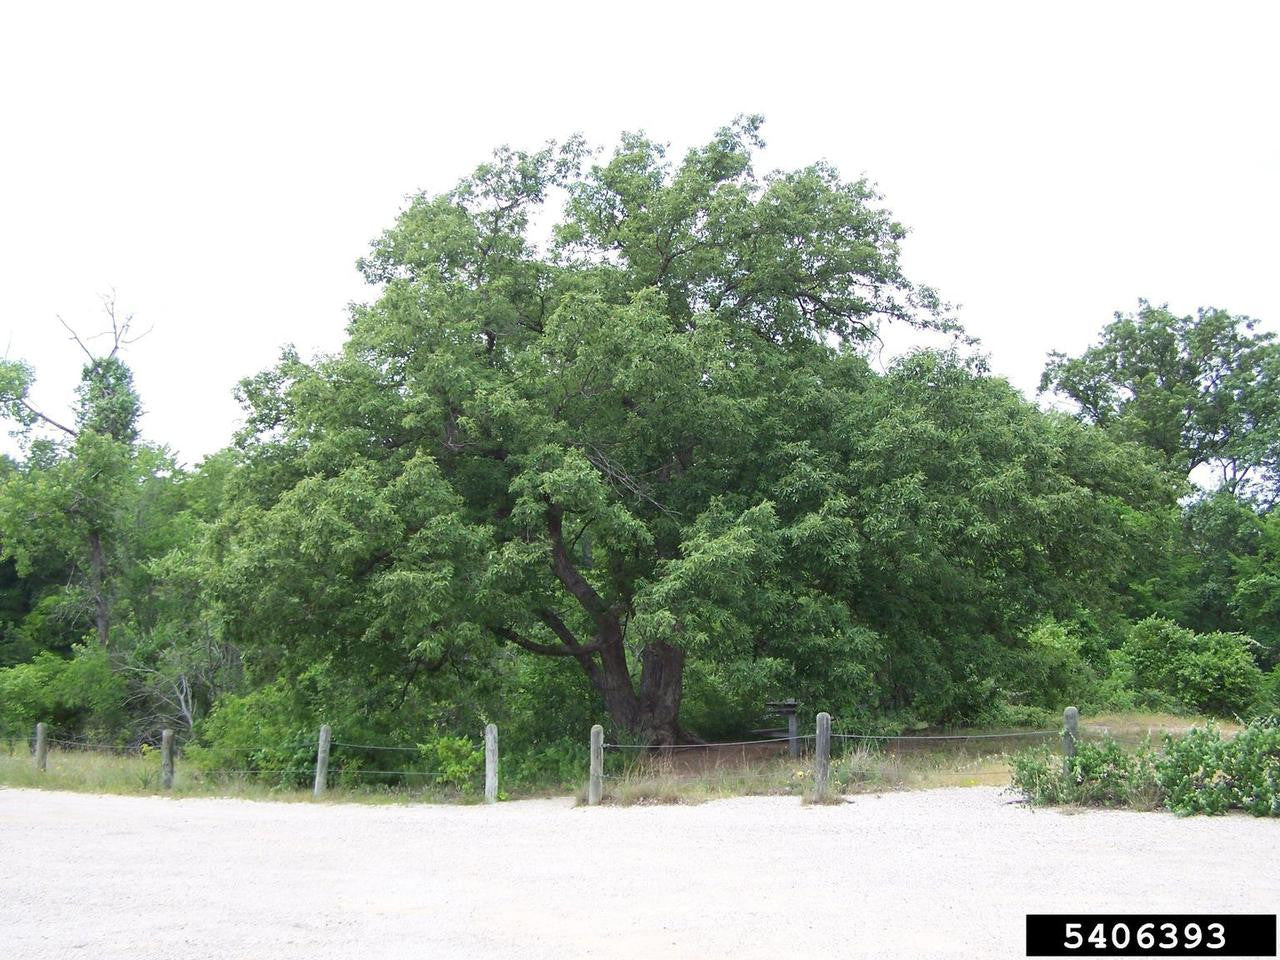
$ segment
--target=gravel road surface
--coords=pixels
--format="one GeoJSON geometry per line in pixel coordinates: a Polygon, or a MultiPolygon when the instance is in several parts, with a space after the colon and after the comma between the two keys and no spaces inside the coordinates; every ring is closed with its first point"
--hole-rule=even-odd
{"type": "Polygon", "coordinates": [[[1280,909],[1280,822],[1241,817],[1179,819],[1163,813],[1030,811],[990,787],[865,796],[841,806],[808,807],[791,798],[746,798],[685,807],[575,808],[568,801],[542,800],[467,807],[265,803],[236,800],[143,798],[0,789],[0,956],[6,960],[229,958],[318,960],[656,958],[1022,958],[1026,912],[1274,912],[1280,909]]]}

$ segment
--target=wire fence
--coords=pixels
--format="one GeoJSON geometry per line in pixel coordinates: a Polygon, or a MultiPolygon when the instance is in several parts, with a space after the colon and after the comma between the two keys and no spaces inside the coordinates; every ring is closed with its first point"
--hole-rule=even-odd
{"type": "Polygon", "coordinates": [[[479,784],[479,766],[463,760],[457,768],[449,769],[427,762],[428,756],[421,745],[385,744],[336,740],[329,741],[325,762],[321,767],[319,750],[321,738],[313,737],[291,741],[286,745],[265,745],[246,751],[246,755],[261,757],[263,761],[253,766],[212,768],[204,774],[211,779],[241,777],[272,783],[297,786],[323,784],[324,790],[339,787],[362,789],[375,787],[379,789],[437,787],[445,791],[470,790],[479,784]],[[277,765],[269,760],[272,754],[285,761],[285,765],[277,765]],[[305,756],[309,759],[307,767],[295,764],[305,756]],[[385,757],[393,758],[399,762],[382,764],[385,757]],[[414,758],[422,758],[422,764],[414,764],[414,758]],[[288,765],[289,758],[295,765],[288,765]]]}
{"type": "Polygon", "coordinates": [[[604,749],[625,750],[658,751],[665,752],[743,746],[753,746],[807,741],[813,739],[813,734],[798,735],[794,737],[778,737],[736,741],[719,741],[678,744],[630,744],[604,743],[604,749]]]}
{"type": "MultiPolygon", "coordinates": [[[[987,741],[1029,738],[1048,738],[1061,736],[1059,730],[1041,730],[970,734],[876,734],[830,733],[831,741],[913,742],[917,743],[932,742],[987,741]]],[[[798,734],[794,737],[786,736],[734,741],[713,741],[676,744],[613,743],[607,742],[603,745],[606,750],[634,750],[652,753],[665,753],[688,750],[705,750],[729,747],[749,747],[773,744],[809,743],[815,739],[815,734],[798,734]]]]}
{"type": "MultiPolygon", "coordinates": [[[[822,714],[815,733],[791,733],[736,740],[661,744],[604,740],[601,726],[592,729],[588,799],[598,803],[601,792],[589,784],[609,782],[611,791],[643,797],[702,791],[729,793],[803,793],[817,783],[834,785],[838,791],[900,786],[909,783],[986,783],[1008,775],[1003,759],[1013,746],[1060,737],[1061,730],[1018,730],[963,733],[888,733],[831,731],[830,718],[822,714]]],[[[486,799],[497,800],[497,730],[490,724],[482,750],[464,737],[451,745],[442,741],[419,744],[367,742],[367,738],[333,739],[327,725],[316,735],[303,734],[238,750],[228,763],[185,768],[186,785],[240,778],[274,789],[312,789],[317,796],[330,789],[419,792],[425,796],[472,793],[483,783],[486,799]]],[[[171,787],[178,742],[172,731],[166,731],[162,750],[147,742],[124,743],[86,738],[47,736],[41,724],[36,737],[0,738],[12,755],[20,743],[35,755],[38,769],[43,772],[51,749],[65,756],[77,753],[143,759],[148,771],[155,753],[162,753],[165,789],[171,787]]]]}
{"type": "MultiPolygon", "coordinates": [[[[617,783],[633,783],[638,784],[650,779],[656,779],[666,783],[706,784],[715,782],[704,772],[676,772],[664,773],[630,771],[622,773],[603,773],[603,779],[617,783]]],[[[719,771],[720,779],[726,782],[739,783],[768,783],[782,788],[792,780],[799,781],[800,777],[781,775],[776,771],[765,771],[742,768],[729,772],[723,769],[719,771]]]]}
{"type": "MultiPolygon", "coordinates": [[[[383,791],[400,786],[413,789],[433,787],[445,791],[469,790],[478,784],[483,770],[464,756],[453,769],[434,762],[422,746],[337,740],[329,741],[323,766],[320,754],[321,735],[291,737],[275,743],[261,743],[236,752],[249,763],[230,765],[184,766],[183,777],[187,785],[241,778],[278,788],[348,787],[383,791]]],[[[189,744],[166,732],[170,745],[166,759],[159,746],[146,741],[126,743],[80,737],[53,736],[38,730],[34,736],[0,738],[0,749],[12,757],[20,750],[35,756],[38,772],[61,768],[65,774],[90,768],[67,767],[65,759],[77,755],[147,761],[154,756],[158,770],[162,762],[172,770],[181,747],[189,744]]]]}
{"type": "Polygon", "coordinates": [[[332,741],[332,746],[377,751],[404,751],[417,753],[421,752],[421,746],[402,746],[380,745],[362,744],[348,743],[340,741],[332,741]]]}
{"type": "Polygon", "coordinates": [[[456,766],[449,770],[430,759],[429,748],[423,745],[379,744],[334,740],[331,744],[330,767],[326,775],[326,785],[355,785],[379,782],[379,786],[396,786],[386,781],[398,780],[407,781],[406,786],[424,788],[429,786],[459,790],[473,789],[479,785],[481,772],[479,764],[470,762],[466,755],[458,756],[456,766]],[[377,765],[385,755],[398,761],[388,769],[377,765]],[[413,761],[415,757],[422,761],[416,765],[413,761]]]}
{"type": "Polygon", "coordinates": [[[904,733],[836,732],[770,736],[752,739],[660,745],[618,742],[602,742],[599,791],[626,802],[663,802],[685,797],[734,795],[738,793],[812,795],[821,773],[823,788],[837,794],[901,789],[922,786],[997,785],[1009,781],[1008,753],[1028,745],[1056,741],[1062,731],[1045,729],[963,733],[904,733]]]}
{"type": "MultiPolygon", "coordinates": [[[[212,776],[234,776],[261,777],[269,779],[291,776],[311,778],[315,775],[315,767],[289,769],[235,768],[216,768],[208,773],[212,776]]],[[[331,783],[346,777],[356,776],[377,777],[437,777],[441,774],[437,771],[410,770],[352,769],[331,769],[325,774],[331,783]]]]}
{"type": "Polygon", "coordinates": [[[1014,731],[999,733],[970,734],[925,735],[844,734],[832,732],[831,739],[836,740],[932,742],[1003,740],[1010,739],[1056,737],[1060,735],[1059,731],[1014,731]]]}
{"type": "Polygon", "coordinates": [[[107,753],[120,756],[134,756],[143,754],[143,745],[124,745],[101,741],[91,741],[56,738],[50,737],[48,742],[70,751],[95,752],[107,753]]]}

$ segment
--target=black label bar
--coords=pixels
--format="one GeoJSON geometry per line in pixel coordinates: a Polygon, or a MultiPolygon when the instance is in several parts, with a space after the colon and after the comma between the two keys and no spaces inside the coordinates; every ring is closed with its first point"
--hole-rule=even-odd
{"type": "Polygon", "coordinates": [[[1131,914],[1035,914],[1026,916],[1026,956],[1139,956],[1162,957],[1215,956],[1232,957],[1275,957],[1277,948],[1276,914],[1207,914],[1185,915],[1131,914]]]}

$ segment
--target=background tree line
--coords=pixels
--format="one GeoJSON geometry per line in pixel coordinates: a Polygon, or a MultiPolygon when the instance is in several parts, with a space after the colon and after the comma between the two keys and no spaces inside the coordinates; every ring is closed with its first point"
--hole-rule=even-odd
{"type": "Polygon", "coordinates": [[[270,766],[256,748],[332,723],[355,735],[420,743],[502,723],[507,750],[532,772],[561,762],[591,722],[606,720],[618,736],[664,743],[739,734],[759,723],[763,701],[787,695],[864,728],[1037,722],[1066,702],[1249,714],[1277,709],[1280,615],[1280,347],[1247,318],[1212,308],[1184,318],[1147,303],[1119,316],[1081,357],[1051,356],[1041,385],[1072,409],[1041,408],[955,350],[915,352],[878,373],[864,353],[886,323],[959,333],[938,294],[902,275],[898,246],[905,233],[866,181],[848,182],[826,165],[760,175],[751,165],[761,122],[745,117],[675,162],[658,142],[631,134],[601,163],[577,139],[532,153],[502,150],[446,194],[417,196],[359,264],[376,295],[353,311],[340,352],[306,361],[292,350],[238,387],[246,419],[232,446],[190,469],[138,435],[139,400],[124,355],[129,326],[110,313],[114,343],[105,356],[88,349],[72,424],[31,405],[32,369],[17,361],[0,362],[0,404],[24,441],[22,458],[3,462],[0,495],[0,725],[11,734],[48,719],[63,733],[141,742],[174,725],[199,741],[210,764],[270,766]]]}

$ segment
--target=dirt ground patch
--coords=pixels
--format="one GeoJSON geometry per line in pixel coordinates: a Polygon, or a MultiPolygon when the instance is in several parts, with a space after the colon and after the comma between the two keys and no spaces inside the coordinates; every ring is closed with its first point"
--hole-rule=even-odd
{"type": "Polygon", "coordinates": [[[997,789],[979,787],[860,797],[842,806],[804,806],[795,798],[743,798],[691,806],[575,808],[566,800],[524,801],[485,807],[282,804],[229,800],[104,796],[15,789],[0,790],[0,956],[38,960],[79,956],[99,960],[163,958],[360,958],[719,958],[880,958],[1021,957],[1026,912],[1276,912],[1280,902],[1280,823],[1243,817],[1179,819],[1163,813],[1028,811],[997,789]]]}

